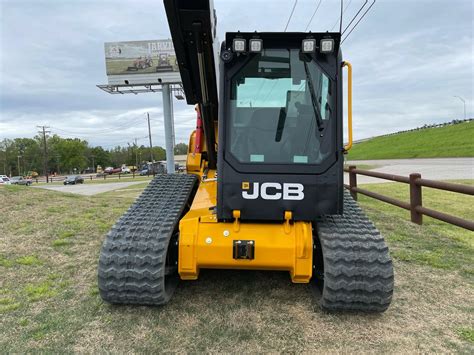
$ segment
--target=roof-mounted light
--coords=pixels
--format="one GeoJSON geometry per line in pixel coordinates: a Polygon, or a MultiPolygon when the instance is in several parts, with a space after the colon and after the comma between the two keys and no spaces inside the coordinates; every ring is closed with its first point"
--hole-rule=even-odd
{"type": "Polygon", "coordinates": [[[260,39],[250,39],[249,44],[249,51],[254,53],[259,52],[261,52],[263,47],[263,41],[260,39]]]}
{"type": "Polygon", "coordinates": [[[233,40],[233,51],[239,53],[245,52],[246,48],[246,43],[245,39],[240,38],[236,38],[234,39],[233,40]]]}
{"type": "Polygon", "coordinates": [[[329,53],[333,52],[334,48],[334,40],[332,39],[322,39],[320,42],[320,52],[323,53],[329,53]]]}
{"type": "Polygon", "coordinates": [[[302,52],[305,53],[311,53],[315,51],[316,45],[316,40],[314,39],[303,39],[302,44],[302,52]]]}
{"type": "Polygon", "coordinates": [[[301,51],[304,53],[313,53],[316,49],[316,40],[314,39],[310,38],[308,39],[304,39],[302,44],[301,45],[301,51]]]}

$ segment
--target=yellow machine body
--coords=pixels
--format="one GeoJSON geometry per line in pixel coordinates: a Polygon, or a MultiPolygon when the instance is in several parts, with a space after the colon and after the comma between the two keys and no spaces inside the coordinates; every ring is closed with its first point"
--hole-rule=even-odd
{"type": "Polygon", "coordinates": [[[197,171],[196,157],[189,153],[188,158],[188,172],[198,175],[201,181],[189,211],[181,220],[180,226],[178,270],[182,280],[197,280],[201,268],[226,269],[273,270],[289,271],[293,283],[308,283],[312,276],[312,254],[313,250],[312,227],[311,222],[291,222],[291,212],[285,212],[286,219],[284,223],[255,223],[241,222],[239,218],[239,211],[234,211],[235,222],[218,222],[215,212],[217,188],[215,171],[197,171]],[[239,241],[251,241],[254,245],[254,254],[252,259],[235,259],[233,253],[234,244],[239,241]]]}

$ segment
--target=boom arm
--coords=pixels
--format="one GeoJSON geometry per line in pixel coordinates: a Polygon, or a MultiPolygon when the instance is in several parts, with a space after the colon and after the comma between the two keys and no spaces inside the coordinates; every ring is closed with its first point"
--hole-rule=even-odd
{"type": "Polygon", "coordinates": [[[216,169],[216,145],[215,128],[218,112],[218,103],[216,70],[213,46],[215,35],[216,16],[211,1],[207,0],[164,0],[165,8],[182,80],[184,90],[188,104],[199,104],[207,150],[208,168],[216,169]]]}

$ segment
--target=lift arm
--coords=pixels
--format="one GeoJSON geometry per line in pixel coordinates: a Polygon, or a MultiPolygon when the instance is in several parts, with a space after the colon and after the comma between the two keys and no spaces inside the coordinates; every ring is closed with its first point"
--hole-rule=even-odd
{"type": "Polygon", "coordinates": [[[216,19],[211,0],[164,0],[165,8],[179,68],[187,103],[199,105],[207,148],[208,168],[216,169],[216,145],[215,128],[218,112],[218,102],[216,69],[213,46],[216,33],[215,29],[216,19]]]}

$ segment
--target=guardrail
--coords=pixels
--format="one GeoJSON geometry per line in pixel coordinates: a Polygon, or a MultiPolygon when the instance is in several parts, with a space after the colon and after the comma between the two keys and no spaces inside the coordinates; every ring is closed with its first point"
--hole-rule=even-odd
{"type": "Polygon", "coordinates": [[[344,185],[350,192],[353,198],[357,201],[357,194],[359,193],[396,206],[411,211],[411,221],[420,225],[423,223],[423,215],[425,215],[469,230],[474,231],[474,222],[431,209],[424,207],[422,203],[422,187],[426,187],[468,195],[474,196],[474,186],[464,185],[439,181],[425,179],[421,178],[421,174],[417,173],[410,174],[410,177],[389,174],[366,170],[357,169],[357,166],[349,166],[343,170],[349,173],[349,185],[344,185]],[[409,202],[402,201],[357,187],[357,175],[361,175],[408,184],[409,186],[410,198],[409,202]]]}

